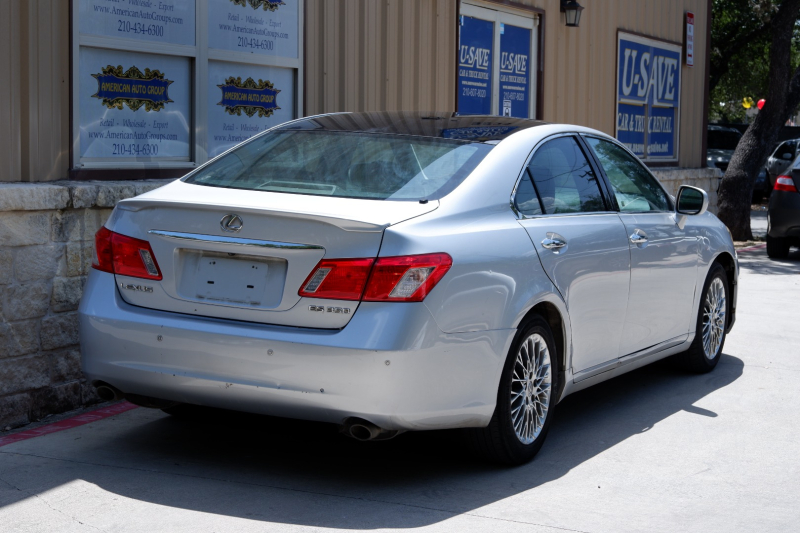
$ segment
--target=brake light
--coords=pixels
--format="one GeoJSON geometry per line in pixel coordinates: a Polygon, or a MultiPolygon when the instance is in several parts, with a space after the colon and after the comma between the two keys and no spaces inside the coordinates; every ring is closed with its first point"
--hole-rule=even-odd
{"type": "Polygon", "coordinates": [[[340,259],[322,260],[304,282],[298,294],[303,297],[346,300],[415,302],[422,301],[452,266],[452,259],[447,253],[430,254],[370,259],[340,259]]]}
{"type": "Polygon", "coordinates": [[[779,176],[776,181],[774,188],[775,191],[798,192],[798,191],[793,180],[790,176],[779,176]]]}
{"type": "Polygon", "coordinates": [[[364,290],[374,259],[342,259],[322,260],[303,284],[298,294],[303,297],[345,300],[360,300],[364,290]]]}
{"type": "Polygon", "coordinates": [[[162,276],[151,247],[148,241],[134,238],[119,234],[102,227],[95,235],[95,254],[92,266],[96,269],[111,273],[144,279],[161,280],[162,276]]]}
{"type": "Polygon", "coordinates": [[[416,302],[422,301],[452,266],[452,258],[446,253],[379,258],[374,267],[364,295],[364,301],[383,301],[416,302]]]}

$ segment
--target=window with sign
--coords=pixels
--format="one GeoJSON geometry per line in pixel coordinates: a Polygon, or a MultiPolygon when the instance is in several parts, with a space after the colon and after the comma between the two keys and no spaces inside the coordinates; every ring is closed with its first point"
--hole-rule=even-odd
{"type": "Polygon", "coordinates": [[[184,168],[198,165],[264,130],[301,115],[303,0],[172,0],[121,2],[114,0],[80,0],[72,3],[73,29],[72,44],[73,66],[72,104],[73,108],[73,169],[184,168]]]}
{"type": "Polygon", "coordinates": [[[536,118],[536,78],[538,31],[538,18],[534,13],[521,10],[501,10],[464,2],[461,6],[459,22],[458,77],[458,113],[463,114],[486,114],[526,118],[536,118]]]}
{"type": "Polygon", "coordinates": [[[677,161],[679,153],[678,139],[680,112],[681,57],[683,46],[650,38],[619,32],[618,37],[617,81],[617,114],[616,137],[641,159],[647,161],[677,161]]]}

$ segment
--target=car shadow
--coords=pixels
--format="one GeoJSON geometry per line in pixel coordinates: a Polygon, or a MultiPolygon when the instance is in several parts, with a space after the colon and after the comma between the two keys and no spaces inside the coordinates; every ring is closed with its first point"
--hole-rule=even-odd
{"type": "Polygon", "coordinates": [[[682,411],[707,418],[718,414],[695,406],[700,399],[731,384],[743,374],[742,360],[725,354],[711,374],[691,375],[675,369],[670,361],[659,362],[569,396],[559,405],[547,440],[534,462],[513,468],[488,464],[472,456],[465,447],[461,430],[408,433],[390,441],[363,443],[341,436],[332,425],[218,411],[190,420],[167,416],[106,435],[105,440],[89,441],[75,453],[84,458],[74,469],[55,469],[41,491],[79,478],[118,495],[163,506],[274,523],[330,528],[369,529],[422,527],[468,512],[558,479],[590,459],[682,411]]]}
{"type": "Polygon", "coordinates": [[[759,250],[755,253],[749,252],[744,252],[739,255],[739,267],[757,274],[772,275],[779,275],[796,274],[800,273],[800,248],[791,248],[787,259],[766,259],[766,250],[759,250]]]}

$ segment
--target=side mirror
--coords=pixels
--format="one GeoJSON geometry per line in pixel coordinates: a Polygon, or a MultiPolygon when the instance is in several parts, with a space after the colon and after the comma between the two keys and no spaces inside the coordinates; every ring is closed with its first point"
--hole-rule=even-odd
{"type": "Polygon", "coordinates": [[[678,214],[691,216],[704,214],[707,211],[709,200],[707,193],[703,190],[699,188],[685,185],[682,185],[679,189],[676,202],[676,210],[678,214]]]}
{"type": "Polygon", "coordinates": [[[781,159],[786,160],[791,160],[794,158],[793,154],[789,153],[784,153],[781,155],[781,159]]]}
{"type": "Polygon", "coordinates": [[[685,226],[689,216],[701,215],[707,211],[709,201],[707,193],[703,190],[692,186],[682,185],[679,189],[676,202],[676,212],[677,216],[676,223],[679,229],[683,230],[685,226]]]}

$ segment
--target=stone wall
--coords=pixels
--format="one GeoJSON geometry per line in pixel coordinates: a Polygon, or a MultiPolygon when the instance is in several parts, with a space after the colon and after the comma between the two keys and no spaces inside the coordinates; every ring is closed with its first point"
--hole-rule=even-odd
{"type": "Polygon", "coordinates": [[[77,310],[84,282],[92,263],[94,234],[105,222],[117,202],[163,185],[165,181],[145,182],[53,182],[49,184],[0,184],[0,430],[25,424],[53,413],[63,412],[96,401],[93,389],[81,378],[77,310]]]}
{"type": "MultiPolygon", "coordinates": [[[[22,425],[53,413],[64,412],[97,400],[93,390],[81,376],[78,340],[77,309],[85,280],[92,263],[94,234],[105,222],[117,202],[163,185],[166,181],[123,182],[53,182],[49,184],[0,184],[0,429],[22,425]]],[[[660,169],[653,172],[674,196],[681,184],[697,185],[709,193],[711,211],[716,212],[719,169],[660,169]]]]}
{"type": "Polygon", "coordinates": [[[719,182],[723,174],[719,168],[670,168],[658,169],[650,169],[658,180],[663,184],[670,194],[676,196],[680,186],[685,184],[701,188],[707,192],[709,197],[709,211],[716,214],[718,207],[718,198],[717,191],[719,186],[719,182]]]}

